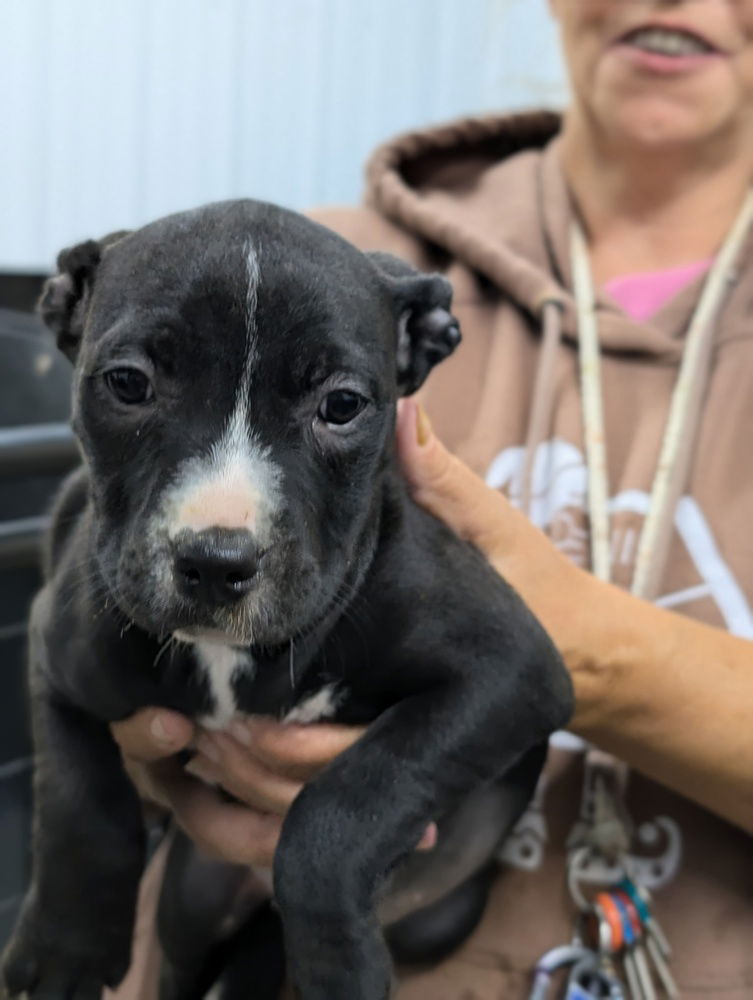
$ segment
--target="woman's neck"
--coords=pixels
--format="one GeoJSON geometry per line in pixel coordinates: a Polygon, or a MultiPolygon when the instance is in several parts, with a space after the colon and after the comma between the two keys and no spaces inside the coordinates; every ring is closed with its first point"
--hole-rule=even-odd
{"type": "Polygon", "coordinates": [[[606,140],[572,116],[566,119],[562,135],[563,169],[588,237],[594,280],[599,284],[628,273],[676,267],[708,259],[716,253],[732,225],[753,175],[753,139],[744,146],[729,141],[726,148],[707,146],[702,156],[697,149],[650,150],[630,148],[606,140]]]}

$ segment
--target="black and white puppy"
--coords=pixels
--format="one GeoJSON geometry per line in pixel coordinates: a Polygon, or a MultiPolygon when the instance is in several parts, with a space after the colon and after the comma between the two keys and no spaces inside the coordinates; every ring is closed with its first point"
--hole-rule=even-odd
{"type": "Polygon", "coordinates": [[[299,215],[249,200],[210,206],[63,252],[42,299],[42,315],[75,365],[73,422],[85,460],[59,498],[50,541],[46,585],[34,603],[31,625],[31,689],[36,771],[32,884],[3,966],[7,992],[41,1000],[93,1000],[123,977],[129,963],[136,894],[145,852],[141,809],[107,725],[146,705],[164,705],[219,728],[240,712],[372,723],[365,736],[304,789],[287,816],[273,869],[291,979],[303,1000],[382,1000],[389,995],[392,970],[374,911],[385,878],[414,847],[430,820],[447,822],[471,793],[503,777],[570,717],[572,697],[568,676],[551,642],[519,598],[476,550],[411,502],[397,469],[393,442],[396,398],[417,390],[433,365],[454,350],[460,335],[450,312],[451,289],[441,276],[420,274],[390,256],[363,254],[333,233],[299,215]]]}

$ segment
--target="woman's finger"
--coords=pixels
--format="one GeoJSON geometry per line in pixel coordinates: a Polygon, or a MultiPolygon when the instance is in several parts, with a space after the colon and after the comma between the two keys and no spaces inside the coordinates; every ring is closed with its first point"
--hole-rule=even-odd
{"type": "Polygon", "coordinates": [[[145,762],[154,761],[174,754],[187,746],[192,740],[195,730],[194,724],[183,715],[162,708],[148,707],[121,721],[110,724],[111,731],[123,754],[137,761],[145,762]]]}
{"type": "Polygon", "coordinates": [[[365,727],[354,727],[323,723],[305,725],[293,723],[280,723],[262,717],[252,717],[246,720],[234,722],[230,728],[231,735],[252,753],[257,759],[271,770],[294,781],[307,781],[335,758],[354,744],[365,733],[365,727]]]}
{"type": "Polygon", "coordinates": [[[276,815],[255,810],[244,805],[224,802],[217,790],[185,774],[174,775],[164,790],[169,805],[178,823],[203,852],[216,858],[238,864],[268,866],[272,864],[282,825],[282,818],[276,815]]]}
{"type": "MultiPolygon", "coordinates": [[[[299,783],[289,782],[274,775],[246,754],[246,759],[238,766],[230,763],[230,755],[226,753],[218,764],[200,752],[184,767],[186,772],[206,783],[218,786],[238,799],[245,805],[263,813],[273,813],[283,819],[289,807],[304,786],[299,783]]],[[[430,851],[436,846],[438,835],[436,823],[430,823],[416,846],[417,851],[430,851]]]]}
{"type": "Polygon", "coordinates": [[[196,746],[199,752],[186,767],[187,771],[205,781],[219,784],[226,791],[245,804],[262,811],[284,815],[303,786],[300,782],[294,781],[268,768],[240,743],[229,736],[219,733],[201,735],[196,746]]]}
{"type": "Polygon", "coordinates": [[[471,541],[489,555],[507,547],[515,531],[521,528],[529,528],[528,522],[499,492],[492,489],[467,466],[448,451],[433,433],[427,417],[414,399],[404,399],[400,404],[397,429],[398,449],[403,470],[414,500],[450,526],[459,536],[471,541]]]}

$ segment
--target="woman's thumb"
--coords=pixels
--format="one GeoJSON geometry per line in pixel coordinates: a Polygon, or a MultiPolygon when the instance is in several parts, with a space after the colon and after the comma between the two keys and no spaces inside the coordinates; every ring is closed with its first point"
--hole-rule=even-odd
{"type": "Polygon", "coordinates": [[[484,548],[503,526],[501,520],[510,507],[501,495],[487,486],[474,472],[449,452],[434,434],[427,416],[420,405],[414,399],[404,399],[399,402],[397,430],[398,448],[402,469],[413,497],[420,505],[445,522],[459,535],[484,548]]]}

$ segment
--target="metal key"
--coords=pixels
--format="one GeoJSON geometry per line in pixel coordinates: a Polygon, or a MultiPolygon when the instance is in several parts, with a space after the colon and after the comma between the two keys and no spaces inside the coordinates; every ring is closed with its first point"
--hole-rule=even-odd
{"type": "Polygon", "coordinates": [[[672,1000],[678,1000],[680,993],[669,968],[668,961],[671,956],[671,947],[660,925],[650,910],[650,894],[630,880],[625,879],[620,885],[620,890],[634,905],[642,924],[644,931],[643,938],[647,952],[666,995],[672,1000]]]}
{"type": "Polygon", "coordinates": [[[677,1000],[680,996],[678,988],[663,954],[655,939],[650,936],[646,938],[646,947],[658,977],[667,996],[672,1000],[677,1000]]]}
{"type": "Polygon", "coordinates": [[[650,916],[648,921],[645,922],[646,932],[655,943],[660,952],[667,961],[671,960],[672,952],[671,947],[661,927],[655,917],[650,916]]]}
{"type": "MultiPolygon", "coordinates": [[[[614,892],[610,894],[620,914],[623,924],[623,931],[625,939],[625,947],[624,960],[627,969],[632,965],[632,976],[637,980],[640,995],[646,1000],[657,1000],[651,975],[641,943],[642,927],[637,911],[634,906],[629,905],[630,901],[628,897],[623,898],[619,892],[614,892]]],[[[631,973],[627,972],[630,979],[631,973]]]]}
{"type": "MultiPolygon", "coordinates": [[[[604,892],[597,895],[595,901],[595,907],[603,920],[609,926],[609,952],[611,956],[618,957],[621,961],[627,981],[628,991],[632,1000],[644,1000],[639,977],[634,962],[632,951],[632,946],[634,942],[634,935],[629,921],[625,921],[611,893],[604,892]]],[[[605,933],[602,940],[606,940],[605,933]]]]}
{"type": "Polygon", "coordinates": [[[615,968],[615,958],[620,955],[624,942],[621,921],[614,905],[610,906],[607,897],[606,908],[599,903],[606,894],[600,894],[594,902],[591,909],[591,916],[595,923],[598,950],[600,961],[599,967],[613,985],[612,988],[619,990],[623,997],[630,996],[630,1000],[640,1000],[639,996],[634,997],[625,990],[615,968]]]}
{"type": "Polygon", "coordinates": [[[645,930],[655,941],[662,954],[667,961],[671,960],[672,950],[670,944],[663,930],[650,909],[651,897],[646,889],[636,884],[630,879],[624,879],[618,887],[628,895],[636,907],[645,930]]]}
{"type": "Polygon", "coordinates": [[[636,967],[632,948],[628,947],[623,951],[622,958],[623,965],[631,997],[635,1000],[647,1000],[644,995],[640,978],[636,967]]]}

